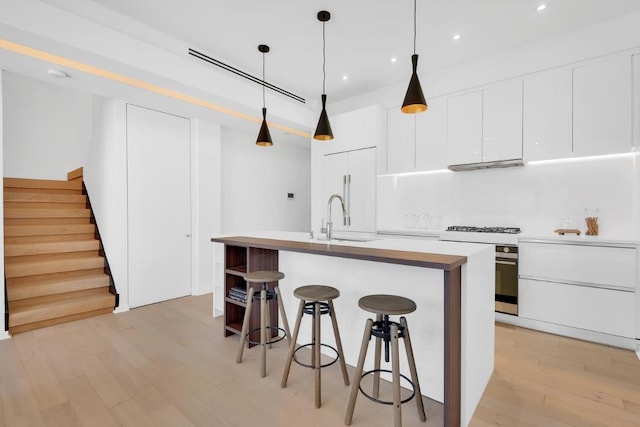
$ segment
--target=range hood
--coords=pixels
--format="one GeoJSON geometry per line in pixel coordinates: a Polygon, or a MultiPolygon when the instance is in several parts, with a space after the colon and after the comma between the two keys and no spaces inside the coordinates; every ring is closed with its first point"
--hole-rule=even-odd
{"type": "Polygon", "coordinates": [[[465,171],[483,169],[498,168],[502,168],[518,166],[524,166],[523,159],[514,159],[495,161],[464,164],[450,165],[448,167],[449,170],[456,171],[465,171]]]}

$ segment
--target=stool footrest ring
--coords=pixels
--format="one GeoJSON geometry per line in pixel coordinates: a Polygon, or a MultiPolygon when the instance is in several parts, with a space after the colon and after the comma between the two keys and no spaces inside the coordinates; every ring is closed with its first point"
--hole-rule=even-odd
{"type": "MultiPolygon", "coordinates": [[[[276,330],[279,334],[280,330],[283,334],[269,340],[265,342],[265,345],[273,344],[278,342],[286,338],[286,331],[282,328],[275,326],[270,326],[265,329],[272,330],[276,330]]],[[[250,334],[254,332],[259,332],[262,328],[256,328],[249,331],[246,336],[246,341],[252,344],[256,345],[260,345],[262,343],[259,341],[253,341],[249,339],[250,334]]]]}
{"type": "MultiPolygon", "coordinates": [[[[316,368],[313,365],[304,363],[298,360],[296,354],[298,351],[306,347],[311,347],[315,344],[309,343],[299,346],[294,352],[293,359],[298,365],[309,368],[316,368]]],[[[327,367],[332,365],[336,363],[339,359],[340,355],[336,348],[327,344],[320,343],[320,345],[327,348],[331,349],[336,354],[335,358],[331,361],[320,365],[321,368],[327,367]]]]}
{"type": "MultiPolygon", "coordinates": [[[[377,403],[388,405],[392,405],[395,403],[392,401],[388,401],[382,400],[375,398],[366,392],[362,388],[362,382],[360,382],[359,390],[364,396],[373,401],[377,403]]],[[[401,404],[407,403],[415,397],[415,387],[413,383],[406,375],[400,374],[400,377],[406,380],[411,386],[412,392],[410,396],[403,400],[401,400],[401,404]]],[[[373,374],[377,372],[381,372],[392,373],[392,371],[387,369],[375,369],[373,370],[367,371],[362,374],[361,379],[368,375],[373,374]]]]}

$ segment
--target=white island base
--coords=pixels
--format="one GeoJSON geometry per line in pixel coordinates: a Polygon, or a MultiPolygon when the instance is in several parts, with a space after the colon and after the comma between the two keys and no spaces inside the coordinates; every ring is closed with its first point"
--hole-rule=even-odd
{"type": "MultiPolygon", "coordinates": [[[[278,257],[279,269],[287,276],[279,283],[285,308],[291,322],[300,302],[293,295],[293,290],[301,285],[320,284],[336,287],[342,293],[334,302],[346,363],[356,366],[366,320],[373,315],[360,309],[357,304],[360,297],[371,294],[390,294],[404,296],[415,301],[418,310],[406,316],[410,331],[422,394],[441,403],[444,398],[445,355],[443,284],[445,272],[441,269],[341,257],[337,255],[328,256],[316,253],[306,253],[280,248],[278,257]]],[[[461,271],[461,313],[460,412],[460,426],[468,425],[493,371],[494,361],[494,292],[495,274],[493,245],[450,242],[391,239],[379,239],[368,242],[332,242],[326,248],[340,246],[463,256],[468,258],[461,271]]],[[[302,233],[271,232],[267,233],[252,233],[247,237],[301,242],[310,240],[302,233]]],[[[310,319],[306,315],[297,341],[301,344],[311,342],[310,319]]],[[[322,342],[334,345],[330,321],[322,317],[322,342]]],[[[373,345],[370,345],[364,370],[373,369],[373,345]]],[[[401,354],[401,372],[407,375],[409,371],[405,355],[401,354]]],[[[213,240],[225,241],[224,236],[213,240]]]]}

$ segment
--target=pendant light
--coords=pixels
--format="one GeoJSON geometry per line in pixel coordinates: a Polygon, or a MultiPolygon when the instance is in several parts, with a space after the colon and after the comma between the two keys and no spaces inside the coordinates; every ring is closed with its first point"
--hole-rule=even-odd
{"type": "Polygon", "coordinates": [[[262,74],[262,86],[263,104],[262,113],[263,119],[256,142],[256,145],[261,146],[272,146],[273,144],[266,120],[266,116],[267,110],[265,104],[265,54],[269,52],[269,46],[260,44],[257,49],[262,53],[262,63],[263,67],[262,74]]]}
{"type": "Polygon", "coordinates": [[[413,45],[412,66],[413,68],[411,77],[403,103],[401,110],[403,113],[414,114],[426,111],[428,107],[418,78],[417,71],[418,56],[416,53],[416,19],[417,11],[416,0],[414,0],[414,34],[413,45]]]}
{"type": "Polygon", "coordinates": [[[322,23],[323,35],[323,90],[321,100],[322,98],[322,108],[318,123],[314,135],[314,139],[319,140],[331,140],[334,138],[326,110],[326,96],[325,89],[326,71],[325,67],[326,63],[325,32],[325,23],[332,17],[328,11],[319,11],[316,18],[322,23]]]}

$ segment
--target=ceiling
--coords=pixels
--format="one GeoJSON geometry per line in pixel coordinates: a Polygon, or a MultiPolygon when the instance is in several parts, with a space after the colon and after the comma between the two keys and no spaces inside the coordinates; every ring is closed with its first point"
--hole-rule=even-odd
{"type": "MultiPolygon", "coordinates": [[[[266,80],[308,99],[316,99],[322,91],[322,25],[315,16],[319,10],[329,10],[333,18],[326,24],[327,74],[327,92],[330,101],[340,100],[384,86],[408,80],[413,43],[413,2],[409,0],[239,0],[232,1],[208,0],[111,0],[44,0],[44,2],[123,32],[146,37],[148,42],[167,49],[182,50],[185,46],[194,48],[254,75],[261,76],[262,56],[257,50],[257,44],[270,44],[271,51],[266,58],[266,80]]],[[[587,26],[640,9],[640,0],[548,0],[544,12],[536,12],[537,6],[546,0],[417,0],[417,52],[420,56],[419,71],[423,73],[439,70],[497,52],[587,26]],[[453,41],[453,34],[460,34],[460,40],[453,41]]]]}

